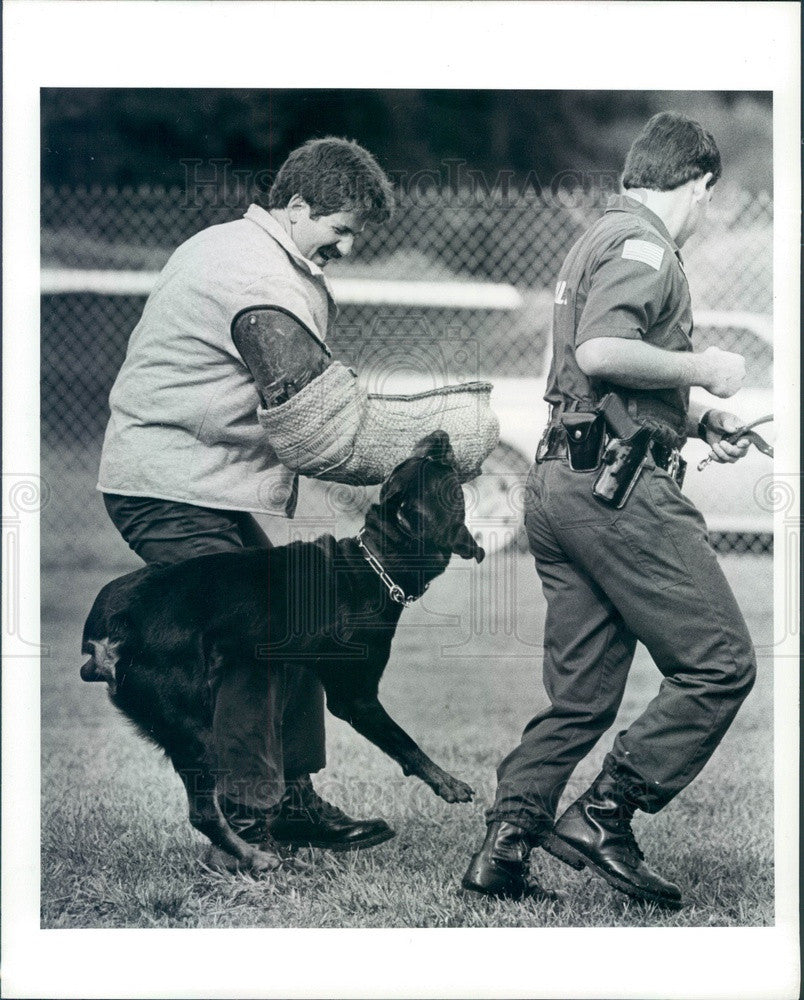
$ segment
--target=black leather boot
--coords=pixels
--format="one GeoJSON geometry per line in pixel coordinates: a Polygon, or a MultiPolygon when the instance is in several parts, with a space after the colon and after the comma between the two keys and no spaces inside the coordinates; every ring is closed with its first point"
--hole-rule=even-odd
{"type": "Polygon", "coordinates": [[[380,819],[354,820],[338,808],[322,799],[315,791],[308,774],[288,782],[277,816],[270,824],[269,830],[272,837],[281,845],[292,847],[310,846],[337,851],[354,850],[376,846],[392,838],[395,834],[385,821],[380,819]]]}
{"type": "Polygon", "coordinates": [[[595,780],[591,787],[565,811],[541,846],[564,862],[579,870],[586,866],[615,888],[637,899],[676,909],[681,905],[681,893],[678,887],[653,872],[644,862],[644,856],[637,843],[630,824],[636,808],[627,802],[621,787],[614,776],[604,771],[595,780]]]}
{"type": "Polygon", "coordinates": [[[557,899],[555,894],[547,891],[528,878],[529,859],[532,844],[525,830],[506,821],[495,821],[488,825],[486,837],[480,850],[472,858],[461,883],[464,889],[502,898],[519,899],[526,897],[547,900],[557,899]]]}

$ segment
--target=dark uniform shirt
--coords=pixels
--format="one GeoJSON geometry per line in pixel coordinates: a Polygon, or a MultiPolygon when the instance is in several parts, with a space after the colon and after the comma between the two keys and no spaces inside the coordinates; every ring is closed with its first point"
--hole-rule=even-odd
{"type": "Polygon", "coordinates": [[[605,213],[572,247],[560,271],[555,293],[553,323],[553,355],[545,398],[557,410],[589,410],[612,387],[625,398],[633,417],[654,420],[672,429],[682,444],[689,400],[688,388],[673,388],[644,390],[618,387],[585,375],[576,364],[575,348],[594,337],[640,339],[663,350],[692,351],[692,316],[690,295],[680,253],[661,219],[639,202],[626,196],[612,196],[605,213]]]}

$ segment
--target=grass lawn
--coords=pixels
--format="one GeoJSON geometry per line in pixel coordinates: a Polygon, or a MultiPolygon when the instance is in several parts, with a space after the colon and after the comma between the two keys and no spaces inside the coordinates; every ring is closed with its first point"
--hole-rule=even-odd
{"type": "MultiPolygon", "coordinates": [[[[631,927],[771,925],[774,919],[771,559],[764,557],[727,557],[722,560],[759,650],[759,680],[729,733],[701,776],[656,817],[638,814],[634,828],[651,864],[681,886],[687,906],[676,914],[634,904],[585,872],[577,873],[540,851],[533,852],[533,873],[564,897],[551,905],[463,899],[455,892],[469,856],[483,836],[483,812],[493,797],[496,764],[515,743],[527,719],[547,701],[540,682],[544,605],[529,555],[490,556],[479,568],[456,561],[419,604],[405,612],[381,691],[384,706],[438,763],[477,789],[475,803],[449,806],[338,720],[328,717],[329,766],[316,780],[319,791],[356,816],[382,815],[398,832],[386,846],[349,856],[304,851],[310,869],[261,879],[210,874],[200,865],[207,843],[188,825],[183,787],[162,754],[142,740],[106,699],[105,686],[84,684],[79,677],[81,627],[94,593],[116,570],[57,567],[42,570],[42,641],[52,648],[42,664],[42,921],[43,927],[631,927]]],[[[566,797],[577,794],[597,769],[617,730],[629,724],[655,692],[661,675],[640,648],[617,723],[575,773],[566,797]]]]}

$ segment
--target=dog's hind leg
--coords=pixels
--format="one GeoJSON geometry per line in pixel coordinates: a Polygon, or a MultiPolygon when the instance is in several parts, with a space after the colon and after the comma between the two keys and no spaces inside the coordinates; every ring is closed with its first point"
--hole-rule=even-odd
{"type": "Polygon", "coordinates": [[[173,764],[184,784],[188,797],[190,822],[196,829],[210,840],[213,845],[234,859],[234,867],[261,872],[277,869],[283,860],[279,854],[271,850],[267,842],[261,850],[247,843],[236,834],[227,823],[218,803],[215,778],[201,757],[179,760],[173,755],[173,764]]]}

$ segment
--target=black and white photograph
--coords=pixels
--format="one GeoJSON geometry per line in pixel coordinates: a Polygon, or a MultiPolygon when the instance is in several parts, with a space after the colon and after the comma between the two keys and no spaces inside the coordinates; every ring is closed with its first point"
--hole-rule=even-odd
{"type": "MultiPolygon", "coordinates": [[[[105,57],[97,72],[42,73],[26,91],[28,172],[15,191],[10,127],[5,128],[4,204],[17,196],[28,208],[5,217],[4,397],[21,417],[15,442],[4,436],[4,766],[3,897],[27,900],[5,941],[14,965],[10,996],[151,996],[201,996],[691,996],[772,997],[797,996],[797,707],[799,531],[797,267],[799,67],[758,47],[757,71],[623,74],[601,56],[598,72],[515,72],[497,50],[495,72],[471,71],[484,29],[495,39],[584,12],[630,24],[622,4],[436,4],[416,29],[417,4],[365,4],[184,4],[109,4],[127,18],[142,6],[142,41],[197,14],[213,33],[223,5],[241,20],[243,53],[269,60],[274,41],[257,41],[274,15],[290,50],[324,54],[306,80],[288,52],[267,73],[212,71],[191,57],[184,73],[155,64],[115,80],[105,57]],[[416,50],[401,59],[393,39],[426,37],[428,19],[456,22],[457,73],[416,73],[416,50]],[[54,994],[52,970],[32,967],[38,939],[57,955],[106,953],[92,972],[81,959],[54,994]],[[371,36],[370,73],[340,73],[333,51],[371,36]],[[131,982],[108,980],[117,948],[143,955],[131,982]],[[174,966],[171,940],[186,960],[215,957],[211,979],[174,966]],[[13,234],[32,273],[14,287],[13,234]],[[379,31],[396,73],[380,71],[379,31]]],[[[654,4],[656,27],[689,10],[704,35],[725,14],[720,4],[654,4]]],[[[734,4],[735,32],[750,30],[755,4],[734,4]]],[[[779,2],[767,37],[798,20],[779,2]]],[[[634,44],[652,23],[644,8],[632,23],[634,44]]],[[[630,49],[609,21],[612,53],[630,49]]]]}

